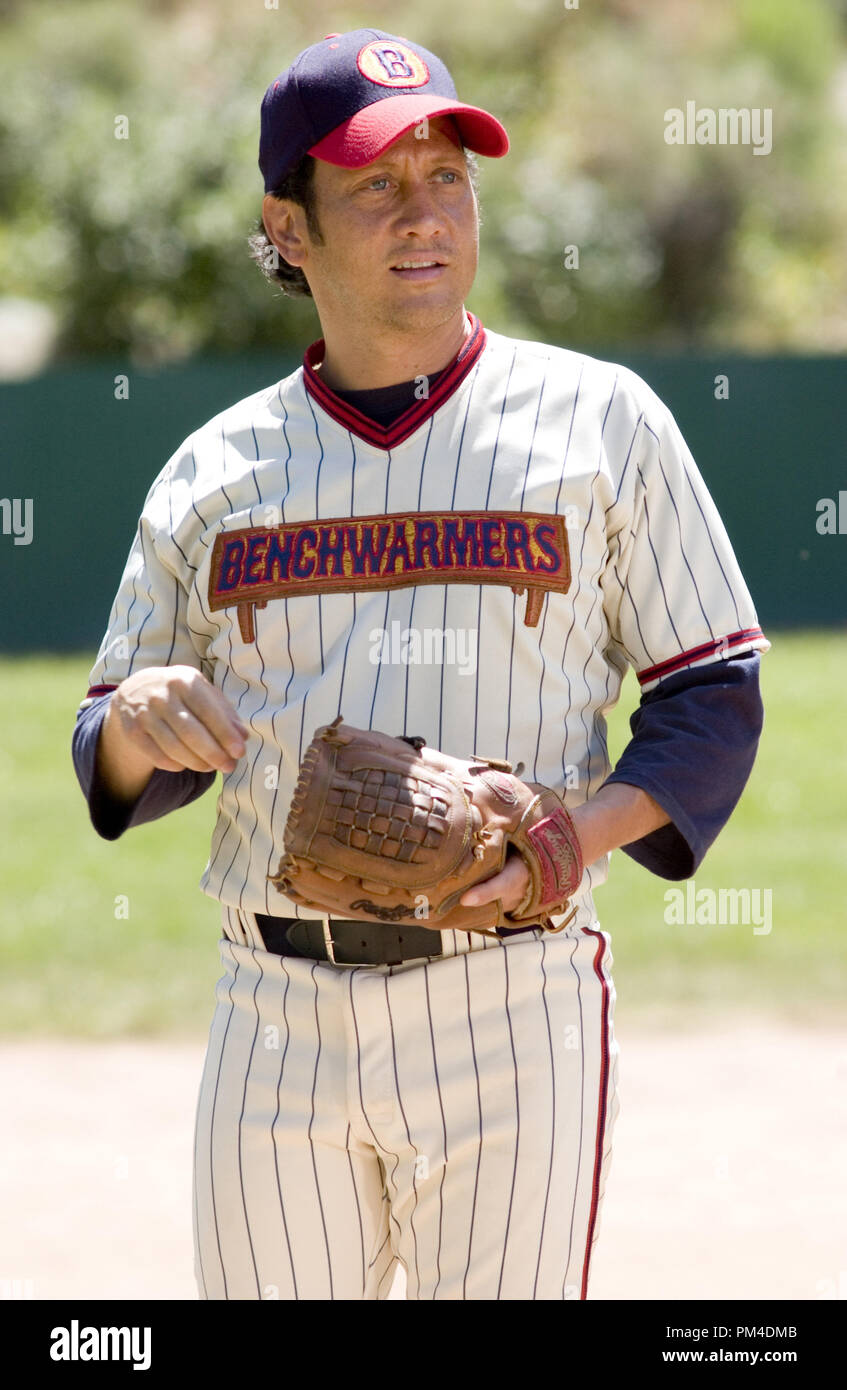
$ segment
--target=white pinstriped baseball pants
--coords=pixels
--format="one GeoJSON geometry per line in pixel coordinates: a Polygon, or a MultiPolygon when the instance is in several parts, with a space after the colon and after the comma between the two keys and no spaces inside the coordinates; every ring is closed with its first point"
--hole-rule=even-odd
{"type": "Polygon", "coordinates": [[[343,966],[271,954],[256,947],[252,916],[224,907],[225,938],[219,943],[225,972],[219,981],[196,1117],[194,1188],[195,1273],[201,1299],[387,1299],[398,1259],[406,1267],[408,1299],[524,1300],[586,1298],[591,1249],[597,1235],[617,1109],[617,1060],[608,938],[598,930],[522,935],[503,945],[479,935],[445,932],[441,936],[451,954],[435,961],[386,966],[343,966]]]}

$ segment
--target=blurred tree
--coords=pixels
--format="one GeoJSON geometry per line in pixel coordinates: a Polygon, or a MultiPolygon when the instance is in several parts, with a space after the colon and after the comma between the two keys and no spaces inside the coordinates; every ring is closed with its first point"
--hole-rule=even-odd
{"type": "MultiPolygon", "coordinates": [[[[368,23],[407,35],[440,53],[453,71],[461,98],[494,110],[510,132],[513,153],[503,161],[482,161],[483,240],[480,273],[470,304],[492,326],[509,333],[589,348],[626,341],[646,345],[838,351],[847,348],[847,180],[844,176],[847,93],[844,5],[825,0],[712,0],[568,0],[439,0],[403,12],[381,0],[369,8],[368,23]],[[665,112],[693,100],[698,108],[770,108],[774,149],[757,157],[750,145],[667,144],[665,112]]],[[[139,363],[172,360],[199,352],[299,348],[319,331],[312,304],[280,298],[246,259],[246,237],[256,222],[262,189],[256,164],[259,102],[264,88],[301,48],[330,32],[363,24],[360,7],[317,0],[265,0],[243,9],[226,0],[123,0],[70,0],[51,6],[0,1],[5,22],[0,49],[0,154],[6,174],[0,209],[0,261],[5,293],[50,305],[60,319],[59,352],[65,357],[128,352],[139,363]]]]}

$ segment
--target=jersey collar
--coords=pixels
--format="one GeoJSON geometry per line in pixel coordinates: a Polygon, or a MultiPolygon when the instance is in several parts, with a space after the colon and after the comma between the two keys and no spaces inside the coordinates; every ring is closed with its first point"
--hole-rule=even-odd
{"type": "Polygon", "coordinates": [[[389,449],[402,443],[456,391],[479,357],[485,345],[486,335],[483,325],[470,311],[466,310],[472,329],[456,356],[443,372],[428,397],[415,402],[388,427],[383,427],[339,396],[324,383],[315,368],[323,360],[325,341],[321,338],[307,348],[303,361],[304,383],[308,392],[333,419],[346,430],[376,447],[389,449]]]}

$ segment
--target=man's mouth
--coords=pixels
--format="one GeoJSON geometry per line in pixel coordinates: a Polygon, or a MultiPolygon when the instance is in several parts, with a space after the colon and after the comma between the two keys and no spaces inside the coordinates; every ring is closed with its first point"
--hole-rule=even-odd
{"type": "Polygon", "coordinates": [[[410,258],[399,261],[390,267],[392,272],[410,280],[434,278],[446,268],[445,262],[437,258],[422,258],[410,258]]]}

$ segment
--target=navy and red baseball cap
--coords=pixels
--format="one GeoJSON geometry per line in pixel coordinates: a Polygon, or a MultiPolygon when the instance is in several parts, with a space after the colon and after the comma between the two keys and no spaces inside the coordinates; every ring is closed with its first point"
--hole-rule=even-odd
{"type": "Polygon", "coordinates": [[[259,162],[267,193],[275,191],[306,153],[341,167],[357,168],[372,162],[389,144],[426,117],[453,116],[464,146],[491,158],[506,155],[510,144],[505,129],[490,113],[458,101],[455,86],[446,65],[434,54],[408,40],[374,29],[361,29],[342,34],[331,34],[303,51],[266,91],[262,104],[259,162]]]}

